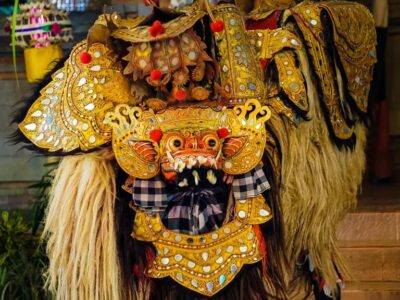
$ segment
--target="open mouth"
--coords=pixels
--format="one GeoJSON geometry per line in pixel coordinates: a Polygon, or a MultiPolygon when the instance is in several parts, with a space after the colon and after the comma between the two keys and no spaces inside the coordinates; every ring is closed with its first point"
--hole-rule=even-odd
{"type": "Polygon", "coordinates": [[[222,170],[212,169],[204,167],[197,167],[190,169],[186,168],[181,171],[183,172],[177,173],[174,181],[176,185],[180,188],[193,187],[200,187],[204,188],[206,187],[213,186],[222,181],[224,172],[222,170]]]}
{"type": "Polygon", "coordinates": [[[174,181],[181,187],[189,186],[189,177],[193,180],[194,186],[199,186],[202,181],[206,181],[211,184],[216,185],[222,164],[220,157],[220,152],[203,151],[189,152],[183,151],[180,153],[174,153],[174,155],[169,152],[166,153],[162,160],[162,171],[165,178],[169,181],[174,181]]]}

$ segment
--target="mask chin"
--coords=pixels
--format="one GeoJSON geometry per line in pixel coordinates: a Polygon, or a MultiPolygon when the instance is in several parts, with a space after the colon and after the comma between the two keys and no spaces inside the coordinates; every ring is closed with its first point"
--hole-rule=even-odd
{"type": "Polygon", "coordinates": [[[167,182],[168,206],[161,216],[163,223],[168,229],[182,233],[193,235],[204,234],[215,230],[221,227],[225,219],[229,198],[229,185],[223,182],[223,170],[218,171],[206,168],[194,168],[192,169],[185,169],[182,173],[177,173],[175,182],[167,182]],[[214,177],[210,176],[212,171],[214,177]]]}

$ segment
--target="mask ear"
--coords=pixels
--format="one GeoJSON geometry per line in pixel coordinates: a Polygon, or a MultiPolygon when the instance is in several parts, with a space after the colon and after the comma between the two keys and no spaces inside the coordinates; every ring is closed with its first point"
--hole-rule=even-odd
{"type": "Polygon", "coordinates": [[[246,143],[248,139],[248,137],[244,136],[236,136],[234,137],[230,137],[226,138],[223,144],[222,149],[222,153],[225,159],[226,158],[230,158],[237,154],[242,150],[246,143]]]}
{"type": "Polygon", "coordinates": [[[148,162],[155,162],[157,157],[157,153],[155,148],[153,142],[149,141],[128,141],[129,144],[137,154],[137,155],[143,159],[148,162]]]}

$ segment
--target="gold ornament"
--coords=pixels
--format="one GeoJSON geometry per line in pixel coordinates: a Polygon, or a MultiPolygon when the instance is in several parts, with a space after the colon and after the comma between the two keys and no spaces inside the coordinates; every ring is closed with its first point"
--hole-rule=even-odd
{"type": "Polygon", "coordinates": [[[321,3],[320,7],[329,11],[332,19],[334,38],[336,49],[341,61],[347,81],[347,88],[349,93],[360,111],[366,114],[368,107],[368,99],[373,69],[372,67],[377,61],[375,46],[376,46],[376,32],[374,27],[375,23],[370,12],[366,7],[356,3],[346,2],[334,2],[327,4],[321,3]],[[356,30],[348,30],[348,28],[353,28],[356,30]]]}
{"type": "Polygon", "coordinates": [[[74,47],[69,58],[61,69],[52,75],[52,81],[41,91],[41,95],[32,105],[23,121],[19,125],[20,131],[38,147],[46,149],[51,152],[58,151],[68,152],[78,149],[85,151],[101,146],[111,140],[111,128],[103,123],[105,113],[113,108],[115,104],[134,102],[130,93],[130,85],[126,78],[121,74],[121,64],[117,61],[118,57],[103,44],[93,44],[88,51],[92,58],[89,64],[80,63],[80,54],[86,50],[86,42],[84,41],[74,47]]]}
{"type": "Polygon", "coordinates": [[[218,49],[221,54],[221,58],[219,62],[220,66],[221,85],[227,105],[231,106],[236,104],[245,102],[248,99],[264,99],[266,93],[265,86],[263,81],[264,77],[253,48],[248,42],[248,36],[245,28],[243,18],[236,6],[228,4],[216,6],[213,10],[216,19],[221,19],[225,25],[224,31],[214,33],[216,40],[218,49]]]}
{"type": "Polygon", "coordinates": [[[206,13],[194,5],[191,9],[184,14],[170,21],[163,24],[165,31],[164,33],[158,36],[154,37],[150,34],[149,26],[136,26],[132,29],[129,25],[124,27],[122,23],[119,28],[112,32],[112,37],[129,42],[136,43],[146,43],[175,38],[179,36],[183,33],[189,29],[193,27],[196,22],[206,15],[206,13]]]}
{"type": "Polygon", "coordinates": [[[278,78],[280,86],[289,99],[297,108],[306,113],[309,109],[309,107],[304,78],[299,67],[297,66],[296,61],[294,54],[290,51],[287,51],[278,53],[274,56],[274,60],[276,64],[279,78],[278,78]]]}
{"type": "MultiPolygon", "coordinates": [[[[173,73],[178,72],[179,74],[183,73],[187,74],[188,67],[198,68],[199,65],[205,65],[205,62],[212,61],[205,50],[206,46],[192,29],[189,29],[176,37],[170,37],[153,41],[141,42],[135,42],[131,41],[132,45],[128,48],[129,54],[122,58],[129,62],[124,70],[124,74],[132,74],[133,80],[146,78],[150,85],[155,86],[166,85],[171,79],[173,73]],[[163,78],[154,82],[149,79],[150,72],[156,69],[164,74],[163,78]]],[[[174,76],[175,81],[180,79],[174,76]]],[[[183,77],[180,81],[183,81],[183,77]]]]}
{"type": "Polygon", "coordinates": [[[270,59],[277,53],[285,49],[299,49],[303,48],[303,46],[300,38],[293,33],[286,29],[278,28],[280,29],[272,30],[267,29],[263,30],[250,30],[248,31],[250,42],[255,48],[259,59],[270,59]]]}
{"type": "Polygon", "coordinates": [[[202,86],[198,86],[190,89],[190,93],[191,97],[195,100],[202,101],[209,99],[210,93],[210,91],[205,88],[201,87],[202,86]]]}
{"type": "Polygon", "coordinates": [[[308,5],[304,5],[293,8],[294,15],[306,42],[307,42],[308,50],[316,73],[320,82],[323,96],[323,102],[326,106],[329,113],[330,123],[335,134],[335,136],[343,140],[349,139],[353,136],[354,130],[346,121],[340,106],[340,96],[337,89],[335,78],[336,78],[332,60],[330,58],[328,50],[325,41],[321,39],[324,33],[322,23],[320,16],[321,10],[317,5],[312,4],[308,5]]]}
{"type": "Polygon", "coordinates": [[[230,283],[237,275],[245,264],[254,264],[261,260],[262,256],[259,247],[259,242],[253,228],[254,225],[262,224],[270,220],[272,216],[270,209],[261,195],[254,198],[238,201],[237,200],[234,219],[215,231],[205,234],[196,236],[178,233],[167,228],[163,224],[158,214],[144,212],[134,208],[136,212],[132,237],[141,241],[151,242],[156,249],[157,255],[153,263],[147,271],[147,275],[154,278],[161,278],[170,277],[179,284],[189,289],[207,296],[213,296],[230,283]]]}
{"type": "Polygon", "coordinates": [[[126,105],[118,105],[114,112],[107,113],[105,122],[114,128],[113,133],[113,148],[117,160],[122,169],[130,175],[137,178],[148,179],[158,175],[160,168],[160,158],[166,154],[162,139],[160,145],[150,139],[150,132],[155,129],[160,130],[165,134],[171,131],[183,132],[188,130],[207,131],[217,132],[218,128],[227,128],[230,133],[223,142],[230,144],[231,139],[240,137],[245,140],[242,147],[231,156],[223,158],[222,170],[230,175],[243,174],[255,168],[262,158],[266,135],[265,122],[270,118],[271,112],[266,106],[262,106],[257,100],[252,99],[247,101],[244,105],[237,105],[232,109],[224,108],[217,110],[210,108],[170,108],[160,113],[155,113],[151,111],[144,111],[138,107],[130,107],[126,105]],[[139,143],[141,147],[145,145],[148,152],[151,148],[156,153],[151,160],[147,159],[137,151],[139,143]]]}

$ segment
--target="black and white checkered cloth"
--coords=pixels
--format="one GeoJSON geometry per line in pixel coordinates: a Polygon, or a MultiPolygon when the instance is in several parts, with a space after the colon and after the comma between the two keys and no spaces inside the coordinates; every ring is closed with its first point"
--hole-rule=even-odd
{"type": "MultiPolygon", "coordinates": [[[[159,176],[149,180],[145,180],[135,179],[132,187],[133,195],[133,200],[136,206],[146,211],[159,212],[165,225],[170,229],[189,234],[200,234],[212,231],[219,227],[224,219],[224,215],[228,190],[226,187],[218,186],[203,189],[190,189],[183,191],[168,192],[164,181],[159,176]]],[[[253,170],[245,174],[235,176],[232,185],[233,198],[237,200],[242,200],[255,197],[270,189],[270,185],[261,167],[259,166],[253,170]]]]}
{"type": "Polygon", "coordinates": [[[260,166],[257,166],[256,168],[247,173],[240,175],[236,175],[232,184],[232,188],[234,197],[234,199],[239,200],[245,200],[249,198],[253,198],[261,194],[265,191],[271,188],[269,183],[266,177],[264,172],[260,166]]]}
{"type": "Polygon", "coordinates": [[[169,195],[168,199],[169,203],[167,208],[162,216],[163,222],[166,227],[173,230],[188,234],[203,234],[217,229],[221,226],[225,216],[226,198],[228,191],[227,187],[217,186],[212,188],[208,188],[203,190],[196,189],[179,192],[169,195]]]}
{"type": "Polygon", "coordinates": [[[134,204],[140,208],[146,211],[150,211],[159,212],[164,211],[168,205],[168,202],[165,183],[159,175],[153,178],[146,180],[139,179],[135,179],[135,180],[132,186],[132,195],[134,204]]]}

